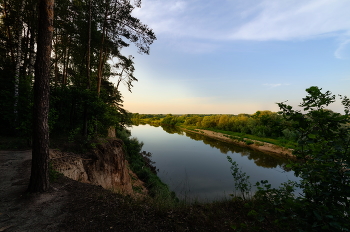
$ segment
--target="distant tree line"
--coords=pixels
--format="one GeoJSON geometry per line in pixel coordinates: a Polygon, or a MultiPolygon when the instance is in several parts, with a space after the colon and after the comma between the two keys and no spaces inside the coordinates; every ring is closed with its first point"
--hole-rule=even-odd
{"type": "Polygon", "coordinates": [[[285,120],[279,113],[265,110],[267,111],[258,111],[254,114],[222,115],[204,115],[196,114],[174,115],[169,114],[167,115],[151,115],[133,114],[133,123],[148,123],[152,125],[164,125],[177,126],[182,125],[188,127],[193,127],[203,129],[214,129],[241,133],[255,135],[259,137],[278,138],[284,138],[288,140],[296,140],[297,134],[288,128],[291,122],[285,120]]]}

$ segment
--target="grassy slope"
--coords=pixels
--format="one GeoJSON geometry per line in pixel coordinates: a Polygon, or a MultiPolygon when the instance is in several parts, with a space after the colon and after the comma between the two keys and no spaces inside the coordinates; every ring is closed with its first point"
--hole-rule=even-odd
{"type": "MultiPolygon", "coordinates": [[[[209,203],[201,203],[168,205],[162,202],[149,198],[141,200],[136,200],[129,197],[114,193],[99,187],[72,181],[69,180],[68,190],[70,194],[71,198],[65,207],[70,216],[64,221],[62,226],[71,231],[178,231],[237,231],[232,228],[240,228],[240,231],[282,231],[268,220],[261,221],[252,213],[254,208],[257,203],[253,201],[231,200],[209,203]]],[[[292,231],[292,227],[286,227],[283,231],[292,231]]]]}

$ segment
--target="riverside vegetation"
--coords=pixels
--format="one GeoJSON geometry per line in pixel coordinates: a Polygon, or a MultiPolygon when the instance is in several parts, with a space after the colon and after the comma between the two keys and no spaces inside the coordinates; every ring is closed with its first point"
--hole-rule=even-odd
{"type": "MultiPolygon", "coordinates": [[[[251,116],[247,115],[230,116],[226,115],[166,115],[146,116],[135,114],[133,120],[137,123],[143,122],[158,125],[194,125],[198,127],[214,130],[227,128],[236,133],[249,132],[256,135],[264,136],[269,135],[277,141],[283,141],[288,138],[292,141],[296,160],[291,160],[288,166],[294,170],[297,176],[303,179],[299,182],[288,182],[283,184],[277,189],[272,188],[266,180],[256,183],[258,190],[253,196],[249,196],[251,185],[249,178],[229,156],[228,160],[231,164],[231,171],[237,191],[233,196],[232,201],[240,202],[248,211],[244,211],[251,220],[231,224],[232,229],[242,231],[266,230],[266,224],[271,231],[348,231],[350,227],[348,218],[350,211],[350,169],[349,165],[350,153],[350,119],[349,115],[350,109],[350,100],[346,97],[340,96],[341,102],[344,107],[344,114],[336,113],[325,108],[335,101],[336,97],[328,91],[324,93],[317,87],[311,87],[306,90],[308,94],[300,105],[304,112],[296,110],[283,102],[278,104],[281,110],[279,113],[265,112],[258,112],[251,116]],[[298,196],[294,196],[294,189],[299,188],[303,191],[298,196]]],[[[245,136],[243,133],[238,136],[245,136]]]]}
{"type": "MultiPolygon", "coordinates": [[[[150,179],[149,186],[156,186],[150,191],[151,198],[134,199],[89,185],[70,182],[53,172],[58,183],[64,182],[72,196],[67,209],[71,216],[65,220],[68,229],[72,231],[81,230],[96,230],[105,231],[119,228],[120,231],[169,231],[320,231],[348,231],[349,225],[348,217],[349,213],[349,160],[350,152],[349,129],[349,118],[350,102],[348,98],[342,96],[342,102],[346,112],[343,115],[324,109],[335,100],[335,96],[328,92],[324,93],[317,86],[307,89],[308,94],[301,104],[304,112],[297,111],[284,103],[279,103],[282,119],[297,136],[294,154],[298,159],[289,165],[302,180],[300,183],[286,183],[277,189],[272,189],[266,180],[256,183],[258,190],[254,195],[249,195],[251,184],[248,177],[235,162],[228,158],[232,165],[231,169],[236,192],[232,193],[232,197],[220,202],[187,204],[177,200],[157,178],[148,175],[153,173],[151,169],[144,171],[150,163],[141,153],[142,143],[130,137],[129,133],[121,129],[117,130],[118,137],[123,138],[130,165],[145,180],[150,179]],[[297,187],[303,190],[301,195],[295,196],[292,191],[297,187]],[[91,221],[95,223],[85,223],[91,221]]],[[[81,136],[76,133],[71,142],[54,138],[51,142],[52,146],[83,152],[94,146],[93,140],[87,140],[85,148],[81,144],[81,136]]]]}
{"type": "MultiPolygon", "coordinates": [[[[232,172],[237,190],[233,197],[224,202],[187,205],[180,203],[153,172],[148,153],[141,153],[142,143],[130,137],[123,127],[131,124],[130,115],[122,106],[122,96],[118,88],[122,82],[130,91],[134,81],[134,58],[121,52],[124,47],[134,44],[140,53],[149,54],[150,48],[156,37],[152,30],[131,14],[134,9],[141,6],[141,1],[98,0],[84,1],[70,1],[56,0],[52,43],[52,57],[47,61],[50,96],[50,109],[43,113],[49,116],[49,124],[51,148],[68,149],[84,153],[95,147],[100,138],[106,136],[109,128],[114,127],[124,142],[130,166],[148,185],[151,197],[141,200],[132,199],[97,187],[67,180],[51,171],[55,180],[63,182],[64,189],[73,195],[66,209],[72,214],[67,219],[66,231],[105,231],[110,230],[131,231],[218,231],[233,230],[252,231],[256,230],[275,231],[348,231],[349,201],[349,100],[345,97],[341,98],[346,112],[342,115],[325,109],[336,98],[328,92],[324,93],[317,87],[308,88],[308,95],[301,105],[306,113],[295,111],[284,103],[279,103],[282,114],[260,111],[253,115],[242,114],[237,116],[223,115],[159,116],[158,120],[154,118],[153,123],[176,125],[180,123],[189,128],[208,128],[227,131],[233,136],[242,137],[256,136],[287,147],[292,146],[298,161],[289,164],[303,180],[299,183],[287,183],[279,189],[271,189],[266,181],[259,183],[260,190],[253,196],[244,195],[250,187],[248,176],[232,161],[232,172]],[[297,197],[292,195],[294,186],[303,189],[303,194],[297,197]],[[113,77],[118,77],[116,86],[109,79],[113,77]],[[115,66],[108,63],[112,58],[116,61],[115,66]]],[[[35,51],[38,46],[38,1],[0,0],[0,99],[1,149],[28,148],[32,145],[34,92],[33,88],[35,61],[38,55],[35,51]]],[[[142,119],[136,113],[133,120],[142,119]]],[[[0,216],[7,216],[1,212],[0,216]]]]}
{"type": "Polygon", "coordinates": [[[247,114],[231,115],[203,115],[192,114],[178,115],[166,114],[168,115],[160,114],[156,115],[146,114],[133,114],[132,120],[135,125],[142,124],[148,124],[156,126],[162,125],[165,126],[176,126],[190,130],[196,131],[199,129],[209,130],[225,134],[229,137],[241,141],[246,141],[247,144],[252,143],[253,140],[270,143],[281,146],[291,148],[295,146],[297,137],[297,133],[289,127],[290,122],[284,119],[283,116],[275,112],[267,111],[258,111],[251,115],[247,114]]]}
{"type": "MultiPolygon", "coordinates": [[[[233,160],[228,157],[236,190],[229,199],[219,202],[186,204],[178,200],[159,179],[152,170],[149,154],[141,153],[142,143],[134,138],[130,138],[130,134],[122,127],[118,127],[117,134],[124,142],[130,166],[140,179],[144,180],[149,188],[150,198],[135,199],[91,186],[73,184],[79,187],[69,189],[75,197],[72,201],[68,210],[73,216],[66,221],[74,225],[69,227],[72,231],[81,229],[105,231],[118,228],[122,231],[127,231],[133,228],[137,231],[223,231],[227,230],[240,231],[348,231],[349,199],[350,189],[349,158],[350,154],[349,127],[349,118],[350,102],[348,98],[342,96],[342,103],[346,109],[344,115],[324,109],[335,100],[335,96],[328,92],[324,93],[317,86],[307,89],[308,94],[301,104],[305,112],[296,111],[284,103],[279,103],[281,110],[280,114],[275,114],[290,132],[295,135],[294,154],[298,159],[288,165],[303,179],[300,183],[286,182],[279,189],[274,189],[264,180],[255,184],[259,190],[253,195],[249,195],[251,184],[248,177],[233,160]],[[294,188],[300,188],[304,191],[298,197],[293,194],[294,188]],[[86,224],[86,221],[94,221],[94,224],[86,224]]],[[[91,139],[87,140],[78,133],[71,133],[69,142],[59,137],[54,137],[51,141],[52,146],[73,150],[77,152],[85,152],[94,147],[95,140],[91,139]]],[[[62,177],[58,176],[58,181],[64,181],[62,177]]]]}

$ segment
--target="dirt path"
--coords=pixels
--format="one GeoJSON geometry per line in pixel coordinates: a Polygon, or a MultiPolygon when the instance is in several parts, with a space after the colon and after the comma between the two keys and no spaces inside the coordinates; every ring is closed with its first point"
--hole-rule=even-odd
{"type": "Polygon", "coordinates": [[[29,182],[31,161],[31,151],[0,151],[0,232],[4,231],[8,232],[13,231],[63,231],[57,228],[66,215],[61,209],[68,198],[68,193],[63,189],[64,185],[57,183],[51,184],[50,190],[48,192],[41,194],[26,194],[25,192],[29,182]]]}

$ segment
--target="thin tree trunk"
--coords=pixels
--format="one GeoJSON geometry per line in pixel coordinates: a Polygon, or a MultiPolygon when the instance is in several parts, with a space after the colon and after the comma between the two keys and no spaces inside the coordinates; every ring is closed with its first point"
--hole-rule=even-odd
{"type": "Polygon", "coordinates": [[[35,56],[35,52],[34,48],[35,44],[35,38],[34,29],[32,28],[30,28],[30,35],[31,33],[30,42],[29,57],[28,72],[28,76],[30,77],[34,76],[34,68],[35,56]]]}
{"type": "Polygon", "coordinates": [[[120,74],[120,76],[117,83],[116,87],[117,91],[119,88],[119,84],[120,86],[121,81],[123,81],[123,73],[125,69],[126,68],[123,68],[120,74]]]}
{"type": "Polygon", "coordinates": [[[103,29],[102,31],[101,48],[100,46],[99,60],[97,76],[97,91],[98,97],[100,94],[101,83],[102,79],[103,69],[104,61],[103,63],[104,57],[103,55],[104,51],[104,45],[106,29],[107,25],[108,7],[107,7],[104,19],[103,29]]]}
{"type": "MultiPolygon", "coordinates": [[[[10,27],[8,23],[7,22],[6,26],[8,39],[7,42],[9,44],[10,50],[10,54],[12,63],[15,63],[15,61],[13,49],[12,42],[13,42],[12,37],[12,35],[10,27]]],[[[8,5],[6,0],[4,2],[4,12],[3,10],[5,18],[9,17],[8,16],[7,11],[8,13],[8,5]]]]}
{"type": "Polygon", "coordinates": [[[92,6],[91,4],[91,0],[89,0],[89,11],[88,28],[88,37],[87,54],[87,74],[88,84],[87,88],[90,89],[91,87],[90,73],[91,67],[91,10],[92,6]]]}
{"type": "MultiPolygon", "coordinates": [[[[88,29],[88,35],[87,54],[87,61],[86,65],[87,79],[87,89],[90,90],[91,86],[90,80],[90,76],[91,64],[90,60],[91,52],[91,9],[92,5],[91,4],[91,0],[89,0],[89,10],[88,29]]],[[[84,106],[84,113],[83,132],[83,136],[87,138],[88,118],[87,104],[85,101],[84,106]]]]}
{"type": "Polygon", "coordinates": [[[67,49],[65,46],[63,52],[62,50],[63,54],[63,65],[62,76],[62,80],[61,82],[63,87],[65,84],[65,80],[66,64],[66,58],[67,60],[66,55],[67,57],[66,50],[67,49]]]}
{"type": "Polygon", "coordinates": [[[54,7],[54,0],[39,0],[39,18],[38,37],[37,54],[35,66],[34,100],[33,115],[33,139],[32,164],[30,182],[28,188],[28,192],[43,192],[48,190],[49,186],[49,176],[48,172],[49,154],[49,130],[48,123],[49,101],[49,87],[50,65],[50,59],[52,42],[54,7]]]}
{"type": "Polygon", "coordinates": [[[54,65],[54,84],[55,88],[57,87],[59,79],[59,70],[58,66],[59,56],[59,52],[57,48],[56,50],[56,46],[59,42],[58,41],[58,36],[57,34],[59,33],[57,33],[52,37],[54,38],[53,41],[53,45],[54,49],[53,53],[55,54],[54,65]]]}
{"type": "Polygon", "coordinates": [[[69,37],[67,37],[67,45],[64,50],[64,51],[63,72],[62,82],[63,86],[66,86],[67,82],[68,74],[69,56],[69,51],[70,53],[69,48],[70,44],[69,37]]]}
{"type": "Polygon", "coordinates": [[[18,105],[19,85],[20,67],[22,60],[22,29],[23,25],[22,20],[22,14],[24,7],[24,0],[22,0],[21,5],[21,7],[19,13],[18,25],[17,38],[17,52],[16,63],[15,72],[14,91],[14,100],[15,98],[14,107],[14,115],[15,125],[17,124],[18,112],[18,108],[17,110],[18,105]]]}
{"type": "Polygon", "coordinates": [[[27,70],[29,61],[28,57],[29,49],[29,38],[30,32],[28,27],[27,26],[24,30],[25,37],[24,44],[24,48],[26,48],[21,50],[24,50],[23,59],[24,60],[23,67],[23,76],[27,76],[27,70]]]}
{"type": "Polygon", "coordinates": [[[64,48],[64,49],[63,53],[64,51],[63,64],[62,79],[62,85],[65,86],[66,84],[66,80],[67,74],[66,76],[67,64],[68,62],[67,61],[68,57],[67,59],[67,48],[64,48]]]}

